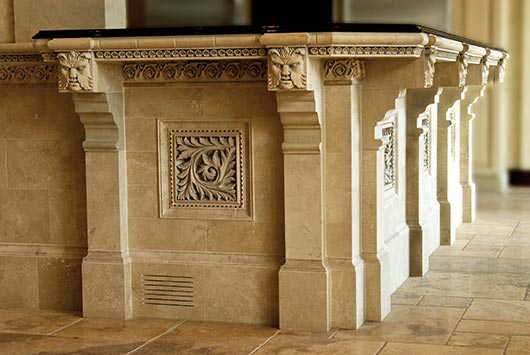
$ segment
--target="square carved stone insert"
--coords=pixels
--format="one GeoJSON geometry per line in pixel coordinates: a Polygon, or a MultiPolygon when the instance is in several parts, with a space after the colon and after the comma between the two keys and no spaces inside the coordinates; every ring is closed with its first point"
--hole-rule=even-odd
{"type": "Polygon", "coordinates": [[[252,219],[250,164],[250,135],[249,122],[245,121],[159,121],[158,145],[159,149],[160,216],[164,218],[211,219],[252,219]]]}

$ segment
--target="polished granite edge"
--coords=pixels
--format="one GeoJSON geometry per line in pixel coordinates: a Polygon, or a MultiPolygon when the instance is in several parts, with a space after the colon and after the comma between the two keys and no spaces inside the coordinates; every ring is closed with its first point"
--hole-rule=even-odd
{"type": "Polygon", "coordinates": [[[504,52],[504,49],[490,46],[482,42],[476,41],[439,30],[428,27],[415,24],[383,24],[361,23],[331,23],[323,25],[319,24],[314,24],[286,26],[254,26],[250,25],[240,26],[218,26],[196,27],[150,28],[94,29],[58,30],[41,30],[31,38],[36,39],[67,38],[93,38],[126,37],[171,36],[210,35],[266,34],[271,33],[327,32],[351,32],[388,33],[422,33],[441,36],[450,39],[474,45],[504,52]]]}

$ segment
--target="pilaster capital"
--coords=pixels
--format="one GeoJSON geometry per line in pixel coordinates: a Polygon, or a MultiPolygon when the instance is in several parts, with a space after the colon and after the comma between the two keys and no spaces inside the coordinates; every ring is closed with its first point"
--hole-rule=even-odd
{"type": "Polygon", "coordinates": [[[363,60],[351,59],[330,59],[324,61],[323,69],[324,71],[324,81],[348,81],[352,83],[360,83],[365,78],[366,74],[365,64],[363,60]]]}

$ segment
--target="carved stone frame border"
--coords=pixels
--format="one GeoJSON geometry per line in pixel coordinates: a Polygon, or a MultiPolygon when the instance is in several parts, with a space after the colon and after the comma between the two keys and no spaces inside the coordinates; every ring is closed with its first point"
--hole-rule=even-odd
{"type": "Polygon", "coordinates": [[[252,191],[251,134],[250,121],[243,120],[225,121],[213,121],[182,120],[178,121],[168,120],[158,120],[158,164],[159,186],[159,218],[206,219],[239,220],[248,220],[253,218],[253,196],[252,191]],[[215,137],[232,136],[238,136],[236,146],[236,201],[223,203],[217,201],[207,202],[194,201],[178,203],[172,203],[173,186],[171,169],[174,165],[176,157],[172,153],[170,140],[172,131],[180,132],[187,137],[196,137],[204,135],[215,137]]]}

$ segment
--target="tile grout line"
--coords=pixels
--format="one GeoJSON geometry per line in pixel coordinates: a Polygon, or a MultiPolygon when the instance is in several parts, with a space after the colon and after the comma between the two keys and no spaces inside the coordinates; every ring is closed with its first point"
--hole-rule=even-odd
{"type": "Polygon", "coordinates": [[[523,301],[526,301],[527,300],[530,288],[530,280],[527,284],[523,298],[523,301]]]}
{"type": "Polygon", "coordinates": [[[508,340],[505,345],[503,351],[503,355],[505,355],[507,351],[508,347],[511,342],[512,338],[512,335],[509,335],[508,338],[508,340]]]}
{"type": "Polygon", "coordinates": [[[327,338],[330,339],[334,338],[334,337],[340,330],[340,328],[338,328],[327,338]]]}
{"type": "Polygon", "coordinates": [[[384,342],[383,346],[373,355],[376,355],[381,354],[381,353],[384,349],[388,343],[389,342],[384,342]]]}
{"type": "Polygon", "coordinates": [[[499,259],[500,257],[500,256],[506,247],[507,246],[502,246],[497,254],[496,253],[495,259],[499,259]]]}
{"type": "Polygon", "coordinates": [[[462,321],[465,314],[474,302],[474,298],[472,297],[471,296],[471,301],[464,310],[459,318],[457,323],[455,325],[449,334],[444,344],[446,345],[450,345],[448,343],[455,332],[461,321],[462,321]]]}
{"type": "Polygon", "coordinates": [[[279,328],[273,335],[268,338],[262,343],[248,354],[248,355],[252,355],[254,354],[261,349],[270,342],[273,338],[277,336],[281,331],[279,328]]]}
{"type": "Polygon", "coordinates": [[[132,354],[137,351],[149,344],[153,342],[163,336],[174,330],[186,322],[186,320],[184,320],[179,323],[163,332],[157,336],[147,341],[141,345],[125,354],[126,355],[132,354]]]}
{"type": "Polygon", "coordinates": [[[50,336],[54,335],[58,332],[63,330],[69,327],[82,321],[85,318],[81,318],[76,320],[71,323],[68,324],[53,331],[46,334],[46,335],[50,336]]]}
{"type": "Polygon", "coordinates": [[[463,252],[469,245],[471,241],[475,238],[476,234],[473,234],[471,238],[467,240],[467,241],[465,245],[462,249],[463,252]]]}
{"type": "Polygon", "coordinates": [[[520,222],[518,220],[513,227],[511,231],[508,236],[513,236],[513,234],[515,230],[519,225],[520,222]]]}

